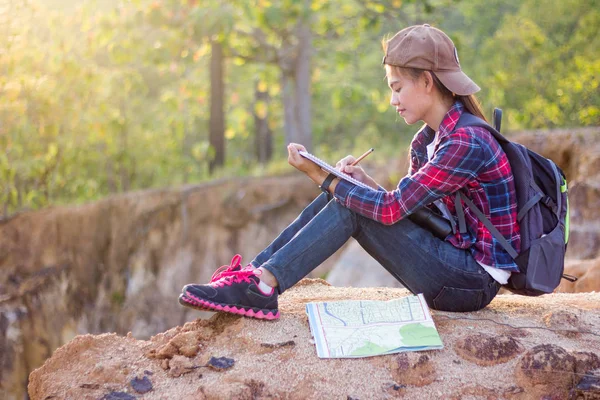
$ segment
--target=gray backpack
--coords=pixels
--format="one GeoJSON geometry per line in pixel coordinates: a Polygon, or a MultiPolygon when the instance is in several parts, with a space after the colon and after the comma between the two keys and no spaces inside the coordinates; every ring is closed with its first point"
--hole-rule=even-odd
{"type": "Polygon", "coordinates": [[[518,213],[517,217],[521,235],[521,249],[518,253],[474,204],[459,190],[456,195],[457,214],[460,233],[467,233],[462,201],[488,229],[494,237],[511,256],[518,266],[520,273],[513,273],[505,288],[517,294],[535,296],[553,292],[560,282],[561,277],[573,282],[578,278],[563,274],[565,254],[569,235],[569,211],[566,175],[554,162],[536,153],[522,145],[510,141],[500,134],[502,110],[494,109],[494,129],[483,120],[464,111],[454,129],[466,126],[476,126],[486,128],[498,142],[506,154],[513,173],[517,198],[518,213]]]}

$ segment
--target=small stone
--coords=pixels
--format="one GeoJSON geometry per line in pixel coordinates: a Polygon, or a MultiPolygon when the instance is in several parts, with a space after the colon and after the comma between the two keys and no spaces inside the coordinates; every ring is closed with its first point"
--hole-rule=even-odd
{"type": "Polygon", "coordinates": [[[506,390],[505,393],[512,394],[516,394],[524,392],[524,389],[521,387],[514,385],[513,385],[506,390]]]}
{"type": "Polygon", "coordinates": [[[220,371],[228,369],[234,366],[235,360],[230,358],[222,357],[217,358],[213,357],[211,357],[207,364],[207,366],[213,369],[220,371]]]}
{"type": "Polygon", "coordinates": [[[161,368],[164,370],[168,370],[169,368],[169,360],[167,359],[163,359],[160,364],[161,368]]]}
{"type": "Polygon", "coordinates": [[[406,385],[402,384],[399,384],[395,382],[389,382],[385,384],[384,384],[383,388],[384,392],[388,392],[385,398],[389,398],[390,396],[396,398],[405,394],[406,385]]]}
{"type": "Polygon", "coordinates": [[[101,400],[135,400],[137,399],[133,396],[125,392],[118,392],[114,391],[107,394],[100,399],[101,400]]]}
{"type": "Polygon", "coordinates": [[[83,384],[82,384],[78,387],[85,389],[99,389],[100,387],[100,385],[98,384],[89,384],[85,383],[83,384]]]}
{"type": "Polygon", "coordinates": [[[576,393],[584,398],[600,398],[600,376],[589,375],[585,375],[581,381],[577,385],[575,388],[576,393]],[[591,397],[592,393],[593,394],[598,397],[591,397]],[[591,396],[586,397],[586,394],[588,394],[591,396]]]}
{"type": "Polygon", "coordinates": [[[152,376],[153,374],[153,372],[148,370],[144,370],[144,374],[147,375],[152,376]]]}
{"type": "Polygon", "coordinates": [[[274,349],[282,347],[291,346],[295,346],[295,341],[291,340],[290,341],[272,344],[270,343],[260,343],[261,347],[269,348],[270,349],[274,349]]]}
{"type": "Polygon", "coordinates": [[[131,385],[134,390],[138,393],[143,394],[148,392],[152,390],[153,388],[152,384],[148,377],[144,376],[143,378],[137,378],[137,377],[131,380],[131,385]]]}

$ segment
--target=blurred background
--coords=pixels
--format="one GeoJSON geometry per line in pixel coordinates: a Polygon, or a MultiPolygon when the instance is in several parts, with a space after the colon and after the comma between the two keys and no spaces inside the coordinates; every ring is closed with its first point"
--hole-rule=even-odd
{"type": "MultiPolygon", "coordinates": [[[[456,43],[463,68],[483,89],[479,96],[488,115],[495,106],[505,109],[504,131],[600,125],[600,34],[600,5],[598,0],[377,0],[257,0],[241,1],[175,0],[0,0],[0,218],[50,205],[82,203],[120,192],[201,182],[221,177],[289,173],[284,143],[297,141],[332,163],[348,153],[358,154],[371,147],[376,147],[379,161],[403,154],[417,127],[407,127],[391,107],[381,62],[381,40],[412,24],[429,23],[446,31],[456,43]]],[[[396,182],[404,171],[389,179],[396,182]]]]}
{"type": "MultiPolygon", "coordinates": [[[[197,319],[211,316],[180,306],[176,300],[184,283],[208,281],[214,270],[239,252],[248,263],[319,193],[315,185],[287,164],[286,142],[299,142],[330,163],[373,147],[377,151],[363,163],[380,183],[393,188],[406,171],[406,149],[418,126],[407,126],[391,106],[382,64],[381,40],[409,25],[427,23],[445,30],[455,42],[463,69],[483,88],[479,96],[489,118],[494,107],[504,108],[503,131],[558,163],[569,178],[571,225],[567,272],[581,278],[576,284],[560,285],[558,292],[600,291],[600,4],[598,0],[220,0],[0,0],[0,399],[26,399],[30,372],[44,363],[60,347],[80,334],[112,332],[144,339],[197,319]]],[[[399,286],[355,241],[350,242],[311,274],[337,286],[399,286]]]]}

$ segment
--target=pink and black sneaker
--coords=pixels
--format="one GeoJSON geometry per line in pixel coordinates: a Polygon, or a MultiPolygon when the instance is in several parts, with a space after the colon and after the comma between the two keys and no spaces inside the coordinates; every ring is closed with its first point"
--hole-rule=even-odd
{"type": "Polygon", "coordinates": [[[276,289],[271,289],[271,293],[265,293],[258,287],[260,280],[260,269],[246,268],[220,272],[219,278],[205,285],[190,284],[185,286],[179,298],[180,304],[193,308],[204,310],[226,312],[254,318],[271,320],[279,318],[278,305],[277,299],[278,295],[276,289]]]}
{"type": "MultiPolygon", "coordinates": [[[[211,283],[216,281],[223,277],[223,274],[234,271],[238,271],[242,269],[241,263],[242,259],[241,255],[237,254],[232,258],[230,265],[224,265],[217,269],[213,274],[211,278],[211,283]]],[[[244,268],[253,268],[250,264],[244,268]]]]}
{"type": "MultiPolygon", "coordinates": [[[[232,259],[229,265],[224,265],[218,268],[213,274],[211,278],[210,283],[215,282],[222,278],[224,273],[242,270],[242,263],[241,265],[242,258],[240,254],[236,254],[232,259]]],[[[179,299],[179,303],[183,305],[203,311],[215,311],[200,305],[192,305],[188,299],[182,299],[183,293],[179,299]]],[[[249,269],[253,268],[252,264],[248,264],[244,269],[249,269]]],[[[184,294],[188,285],[187,285],[183,289],[184,294]]]]}

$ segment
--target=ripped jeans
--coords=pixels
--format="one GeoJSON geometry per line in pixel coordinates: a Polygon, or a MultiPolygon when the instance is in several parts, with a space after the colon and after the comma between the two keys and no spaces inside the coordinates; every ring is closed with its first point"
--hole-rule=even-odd
{"type": "Polygon", "coordinates": [[[466,312],[479,310],[489,304],[501,287],[475,260],[467,250],[456,248],[449,243],[435,237],[427,230],[406,219],[388,226],[362,216],[342,206],[338,201],[332,200],[325,194],[321,194],[265,249],[251,263],[256,267],[261,266],[271,272],[277,280],[280,293],[291,287],[323,262],[352,237],[398,281],[414,294],[422,293],[430,307],[437,310],[466,312]]]}

